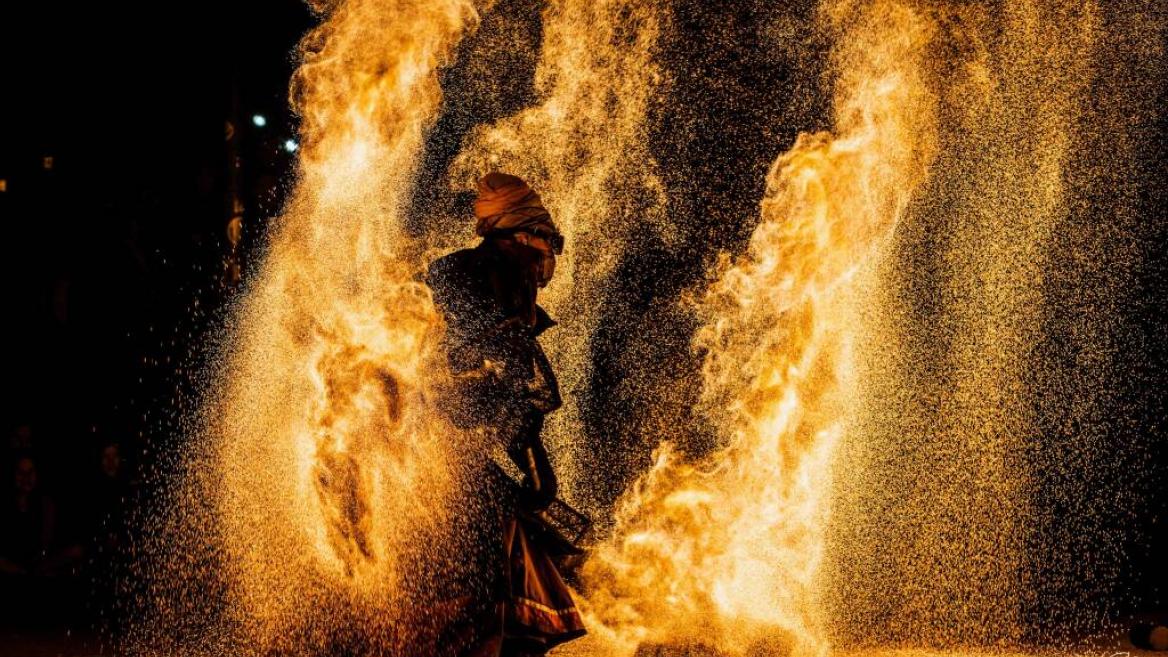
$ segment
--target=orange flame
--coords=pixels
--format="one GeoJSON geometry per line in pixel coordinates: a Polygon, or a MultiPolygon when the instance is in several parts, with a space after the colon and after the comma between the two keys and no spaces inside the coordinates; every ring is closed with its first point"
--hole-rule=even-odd
{"type": "Polygon", "coordinates": [[[435,117],[441,98],[435,71],[448,60],[461,35],[478,21],[473,3],[463,0],[420,3],[397,0],[350,0],[328,4],[326,21],[303,40],[303,62],[294,79],[293,97],[303,119],[299,177],[289,203],[270,237],[269,253],[238,314],[237,340],[241,348],[226,365],[227,393],[216,409],[217,463],[223,477],[215,493],[226,553],[234,571],[232,612],[257,651],[293,645],[304,635],[323,644],[333,630],[330,610],[372,609],[361,616],[385,627],[403,615],[411,584],[402,569],[410,540],[440,520],[450,482],[447,428],[430,410],[431,365],[440,321],[424,285],[417,281],[422,249],[403,229],[403,218],[426,129],[435,117]]]}
{"type": "MultiPolygon", "coordinates": [[[[226,392],[210,407],[215,453],[201,483],[213,487],[214,525],[230,570],[229,620],[248,652],[267,654],[321,651],[339,627],[351,627],[390,652],[418,594],[405,571],[418,536],[435,537],[454,484],[449,428],[429,410],[439,318],[418,275],[427,246],[404,231],[403,222],[425,134],[442,100],[435,73],[478,17],[471,0],[320,0],[328,20],[307,37],[293,95],[304,120],[299,178],[290,202],[273,233],[265,264],[236,315],[239,349],[225,365],[226,392]]],[[[743,257],[722,259],[698,307],[705,322],[694,342],[704,353],[701,412],[721,439],[713,453],[691,458],[667,442],[617,508],[614,530],[583,567],[583,589],[592,637],[565,649],[627,655],[646,645],[707,646],[724,654],[823,654],[828,650],[820,582],[836,446],[845,436],[862,369],[853,366],[853,344],[859,336],[855,291],[932,167],[937,138],[937,104],[929,76],[935,14],[905,0],[829,0],[820,13],[836,40],[834,131],[804,135],[771,166],[757,228],[743,257]]],[[[543,51],[536,81],[541,104],[472,134],[453,171],[459,185],[494,167],[523,175],[540,191],[568,238],[569,250],[547,297],[552,313],[565,321],[549,345],[567,391],[587,380],[590,343],[605,304],[621,293],[613,271],[632,230],[657,229],[667,243],[662,185],[647,147],[646,116],[663,79],[652,57],[665,22],[662,2],[551,0],[544,14],[543,51]]],[[[1017,170],[992,161],[971,194],[1018,184],[1019,208],[1041,206],[1052,216],[1067,142],[1060,126],[1058,148],[1032,144],[1042,154],[1040,184],[1013,183],[1017,170]]],[[[578,412],[570,408],[552,417],[553,445],[562,451],[583,449],[578,412]]],[[[1010,21],[1042,32],[1037,4],[1024,3],[1010,21]]],[[[1004,91],[991,113],[1008,114],[1027,81],[1004,91]]],[[[980,373],[958,390],[971,399],[982,392],[980,373]]],[[[970,231],[998,231],[989,211],[970,231]]],[[[970,319],[970,330],[992,343],[995,333],[970,319]]],[[[966,85],[996,84],[973,67],[966,85]]],[[[993,424],[987,412],[953,421],[993,424]]],[[[1027,63],[1033,77],[1042,77],[1046,59],[1027,63]]],[[[1000,140],[1001,159],[1013,159],[1013,144],[1000,140]]],[[[1041,94],[1035,108],[1049,111],[1051,94],[1041,94]]],[[[970,363],[985,360],[976,348],[963,355],[970,363]]],[[[1025,39],[1016,48],[1048,53],[1025,39]]],[[[1013,124],[1019,136],[1032,126],[1021,119],[1013,124]]],[[[974,257],[972,271],[991,269],[974,257]]]]}
{"type": "Polygon", "coordinates": [[[629,652],[644,643],[705,644],[736,655],[765,646],[803,655],[826,652],[816,601],[816,580],[823,552],[832,449],[842,430],[849,371],[849,284],[895,226],[926,173],[934,151],[935,101],[925,81],[923,56],[932,34],[931,22],[904,5],[888,0],[860,9],[844,3],[824,11],[838,35],[834,134],[805,134],[771,167],[760,219],[746,254],[731,266],[726,262],[700,304],[706,321],[695,342],[705,353],[702,411],[720,430],[723,446],[702,459],[688,460],[665,443],[654,464],[620,503],[613,538],[600,545],[585,568],[586,591],[599,633],[617,651],[629,652]]]}

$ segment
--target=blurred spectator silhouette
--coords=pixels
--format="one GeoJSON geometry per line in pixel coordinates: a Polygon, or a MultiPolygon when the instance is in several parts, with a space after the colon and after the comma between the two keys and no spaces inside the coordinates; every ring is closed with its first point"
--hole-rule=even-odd
{"type": "Polygon", "coordinates": [[[131,486],[122,454],[121,446],[118,442],[106,441],[102,446],[98,456],[96,472],[90,498],[92,506],[87,517],[92,524],[90,534],[93,541],[95,551],[99,555],[116,551],[125,542],[126,516],[126,509],[131,497],[131,486]]]}
{"type": "Polygon", "coordinates": [[[36,462],[30,452],[17,455],[14,460],[10,482],[5,495],[2,524],[5,530],[0,537],[0,571],[7,575],[19,575],[42,574],[50,572],[53,564],[48,557],[54,546],[56,527],[56,508],[52,499],[41,490],[36,462]]]}
{"type": "Polygon", "coordinates": [[[0,495],[0,587],[4,592],[0,610],[8,621],[29,625],[53,617],[52,613],[65,614],[79,609],[79,571],[84,551],[77,541],[62,539],[69,534],[61,531],[61,516],[56,499],[46,489],[32,429],[22,425],[11,434],[2,491],[0,495]]]}
{"type": "Polygon", "coordinates": [[[10,435],[8,446],[11,454],[31,452],[33,447],[32,438],[32,427],[27,424],[21,424],[14,428],[10,435]]]}
{"type": "Polygon", "coordinates": [[[119,583],[126,575],[127,551],[130,542],[129,520],[137,500],[137,487],[132,479],[121,443],[108,439],[99,443],[100,447],[90,465],[90,475],[87,481],[89,495],[85,510],[87,556],[85,582],[89,588],[89,613],[95,624],[108,636],[120,635],[124,610],[118,607],[119,583]]]}

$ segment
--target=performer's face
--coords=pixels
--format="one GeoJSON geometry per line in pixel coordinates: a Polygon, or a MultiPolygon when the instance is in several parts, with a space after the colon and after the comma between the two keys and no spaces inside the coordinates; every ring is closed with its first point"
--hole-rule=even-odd
{"type": "Polygon", "coordinates": [[[548,284],[554,275],[556,258],[556,249],[548,238],[541,235],[524,232],[515,232],[515,240],[519,243],[529,247],[538,252],[538,257],[533,265],[535,271],[533,272],[537,285],[542,288],[548,284]]]}

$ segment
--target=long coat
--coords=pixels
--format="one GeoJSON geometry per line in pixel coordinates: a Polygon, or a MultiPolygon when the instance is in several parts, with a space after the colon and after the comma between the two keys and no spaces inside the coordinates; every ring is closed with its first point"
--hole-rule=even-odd
{"type": "Polygon", "coordinates": [[[493,583],[484,592],[495,604],[485,606],[478,638],[469,642],[461,654],[490,655],[520,650],[535,654],[584,633],[583,625],[569,593],[552,562],[525,523],[519,511],[539,511],[556,497],[557,482],[540,437],[544,416],[562,405],[557,380],[537,337],[555,324],[535,302],[535,285],[515,257],[490,238],[476,248],[460,250],[432,262],[426,280],[446,321],[445,349],[457,389],[448,402],[448,413],[455,425],[464,429],[483,428],[495,437],[524,476],[523,486],[511,493],[485,475],[481,493],[488,499],[472,512],[492,517],[479,524],[489,545],[483,565],[485,578],[493,583]]]}

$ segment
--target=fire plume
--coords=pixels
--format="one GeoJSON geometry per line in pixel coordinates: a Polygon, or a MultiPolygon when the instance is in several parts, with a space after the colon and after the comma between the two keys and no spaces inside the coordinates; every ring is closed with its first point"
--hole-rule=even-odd
{"type": "Polygon", "coordinates": [[[293,81],[293,101],[303,120],[298,178],[288,204],[272,232],[264,265],[239,309],[235,337],[241,348],[225,363],[226,393],[213,407],[212,429],[218,473],[212,494],[232,575],[229,587],[234,625],[244,627],[250,649],[260,652],[328,645],[349,615],[367,642],[387,648],[401,639],[398,626],[420,594],[404,573],[412,540],[440,524],[453,475],[447,455],[449,429],[429,404],[437,331],[442,326],[425,286],[416,277],[424,265],[420,247],[404,228],[404,218],[426,130],[436,116],[442,96],[435,72],[449,59],[461,35],[478,21],[474,4],[461,0],[421,3],[392,0],[351,0],[318,5],[326,20],[302,41],[303,62],[293,81]]]}
{"type": "Polygon", "coordinates": [[[835,131],[804,135],[771,166],[758,224],[745,255],[732,262],[724,258],[698,309],[706,320],[694,342],[704,353],[702,411],[719,430],[720,448],[694,460],[664,443],[653,465],[619,504],[615,531],[585,566],[585,588],[599,634],[627,653],[643,644],[706,645],[734,655],[763,647],[803,655],[826,652],[814,586],[823,554],[832,449],[842,431],[849,374],[849,284],[896,226],[916,188],[925,177],[935,148],[935,99],[927,83],[923,58],[934,30],[929,20],[905,5],[885,0],[860,9],[846,2],[822,10],[839,40],[835,52],[835,131]]]}

